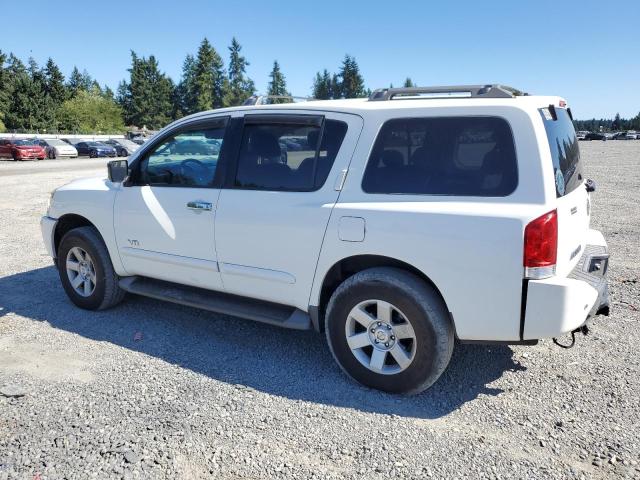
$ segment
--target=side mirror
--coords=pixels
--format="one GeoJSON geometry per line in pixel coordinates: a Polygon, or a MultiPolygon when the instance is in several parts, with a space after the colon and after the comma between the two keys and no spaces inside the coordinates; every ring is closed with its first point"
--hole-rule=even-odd
{"type": "Polygon", "coordinates": [[[126,160],[116,160],[108,162],[108,177],[111,182],[118,183],[123,182],[128,176],[129,172],[128,161],[126,160]]]}

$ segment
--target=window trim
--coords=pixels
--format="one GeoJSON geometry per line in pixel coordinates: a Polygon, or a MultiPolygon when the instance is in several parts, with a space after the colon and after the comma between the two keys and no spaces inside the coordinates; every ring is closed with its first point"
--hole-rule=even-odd
{"type": "Polygon", "coordinates": [[[520,185],[520,173],[516,141],[512,126],[508,119],[500,115],[439,115],[435,116],[427,116],[395,117],[386,119],[380,126],[376,134],[370,150],[364,167],[360,184],[361,192],[367,195],[385,195],[408,196],[447,198],[476,199],[501,199],[510,197],[517,191],[520,185]],[[404,121],[416,120],[447,119],[453,119],[451,118],[496,119],[502,120],[508,127],[512,139],[516,171],[516,181],[514,187],[508,194],[502,195],[468,195],[441,193],[421,193],[383,192],[370,192],[365,189],[364,184],[365,176],[375,150],[383,128],[390,122],[399,120],[404,121]]]}
{"type": "Polygon", "coordinates": [[[220,167],[225,161],[226,151],[225,147],[230,133],[229,124],[230,116],[219,116],[215,117],[201,118],[188,122],[183,122],[169,129],[156,139],[155,137],[135,159],[130,166],[130,178],[127,182],[126,187],[135,186],[140,187],[145,186],[163,188],[221,188],[223,181],[223,173],[220,167]],[[218,157],[218,161],[212,182],[207,185],[154,184],[141,181],[141,169],[144,162],[154,151],[168,139],[176,136],[182,133],[197,130],[203,130],[209,128],[224,128],[225,130],[223,137],[222,147],[218,157]],[[218,127],[218,123],[223,124],[218,127]]]}
{"type": "Polygon", "coordinates": [[[245,114],[235,126],[236,130],[235,135],[236,141],[235,150],[233,155],[233,159],[229,164],[229,173],[226,178],[224,188],[236,190],[292,193],[309,192],[314,192],[323,188],[326,183],[326,179],[322,185],[316,185],[317,167],[317,160],[319,155],[326,122],[325,114],[277,114],[245,114]],[[245,127],[253,125],[293,125],[301,127],[318,126],[320,129],[314,157],[313,184],[312,188],[300,188],[296,189],[288,188],[268,188],[248,187],[236,185],[236,179],[239,166],[240,154],[244,137],[245,127]]]}

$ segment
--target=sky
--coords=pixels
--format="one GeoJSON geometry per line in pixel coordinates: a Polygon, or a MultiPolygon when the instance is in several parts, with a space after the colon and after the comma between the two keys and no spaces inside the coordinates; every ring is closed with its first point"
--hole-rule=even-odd
{"type": "Polygon", "coordinates": [[[25,61],[31,56],[42,65],[51,56],[67,77],[75,64],[115,90],[120,80],[128,77],[131,49],[142,56],[155,55],[162,69],[178,83],[184,58],[189,53],[195,54],[202,39],[206,36],[226,61],[232,36],[238,39],[250,64],[247,71],[260,93],[266,91],[273,60],[278,60],[293,95],[309,96],[315,73],[325,68],[337,72],[346,53],[356,58],[368,88],[400,86],[408,75],[420,86],[498,83],[512,86],[531,94],[558,95],[566,98],[576,118],[613,117],[617,111],[624,117],[632,117],[640,113],[640,8],[636,2],[556,1],[472,1],[438,2],[405,0],[401,2],[385,2],[346,0],[286,1],[218,0],[137,2],[119,0],[75,2],[62,0],[8,0],[4,10],[0,50],[13,53],[25,61]]]}

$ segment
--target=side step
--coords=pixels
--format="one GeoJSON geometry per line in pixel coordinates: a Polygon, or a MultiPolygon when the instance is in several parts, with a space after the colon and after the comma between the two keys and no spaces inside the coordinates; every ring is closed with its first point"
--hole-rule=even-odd
{"type": "Polygon", "coordinates": [[[308,330],[312,328],[311,320],[308,314],[296,308],[259,300],[173,283],[139,276],[121,278],[119,285],[123,290],[135,294],[210,311],[239,317],[291,329],[302,330],[308,330]]]}

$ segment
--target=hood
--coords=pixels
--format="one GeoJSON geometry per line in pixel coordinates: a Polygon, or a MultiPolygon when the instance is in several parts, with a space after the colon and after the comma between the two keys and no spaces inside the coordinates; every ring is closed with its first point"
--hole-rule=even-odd
{"type": "Polygon", "coordinates": [[[57,188],[55,191],[59,192],[80,190],[99,191],[105,191],[109,190],[110,183],[106,175],[107,174],[91,177],[87,177],[74,180],[57,188]]]}

